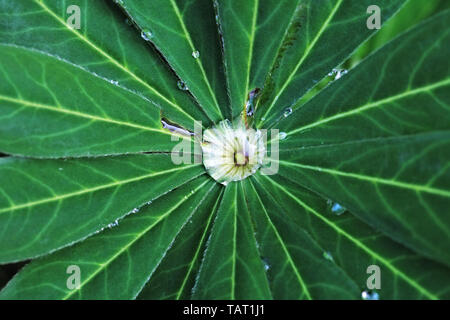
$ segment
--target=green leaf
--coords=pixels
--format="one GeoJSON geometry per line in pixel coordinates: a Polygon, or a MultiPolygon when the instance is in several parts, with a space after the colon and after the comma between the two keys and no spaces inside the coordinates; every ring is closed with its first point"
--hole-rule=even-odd
{"type": "Polygon", "coordinates": [[[216,122],[222,119],[225,113],[227,102],[226,92],[224,86],[223,72],[220,68],[222,62],[221,57],[219,37],[215,27],[213,1],[207,0],[193,1],[189,2],[181,0],[164,0],[142,1],[124,0],[119,3],[127,13],[138,26],[148,40],[152,42],[163,55],[170,65],[182,80],[212,121],[216,122]]]}
{"type": "Polygon", "coordinates": [[[450,132],[389,139],[368,140],[329,146],[304,148],[300,151],[281,152],[280,175],[287,177],[295,177],[300,184],[315,191],[347,208],[353,213],[374,227],[407,246],[415,250],[444,263],[450,265],[450,218],[446,213],[450,204],[449,178],[450,132]]]}
{"type": "Polygon", "coordinates": [[[446,264],[450,265],[450,220],[445,213],[450,204],[450,181],[448,177],[450,105],[450,65],[448,60],[450,35],[446,26],[450,15],[448,11],[419,26],[392,42],[360,64],[346,76],[330,86],[287,118],[277,124],[286,131],[287,138],[280,143],[281,174],[285,176],[295,175],[301,184],[331,199],[340,203],[366,222],[409,247],[446,264]],[[351,91],[357,83],[369,83],[375,74],[377,80],[365,91],[351,91]],[[418,41],[428,50],[416,50],[418,41]]]}
{"type": "Polygon", "coordinates": [[[101,1],[76,0],[72,1],[36,0],[16,0],[12,6],[9,0],[0,0],[0,7],[1,16],[0,23],[0,43],[35,49],[77,65],[108,80],[115,81],[121,86],[142,95],[162,109],[163,115],[184,126],[193,129],[193,120],[202,120],[205,124],[209,121],[191,98],[184,92],[177,89],[177,81],[154,50],[148,46],[134,29],[126,23],[125,18],[112,3],[101,1]],[[66,22],[70,15],[65,12],[70,5],[76,5],[80,7],[81,15],[81,30],[70,28],[66,22]]]}
{"type": "Polygon", "coordinates": [[[426,2],[414,0],[408,0],[398,13],[392,19],[388,21],[378,33],[358,49],[358,52],[352,58],[352,62],[357,62],[363,57],[364,57],[372,51],[380,47],[396,37],[397,35],[419,23],[425,19],[431,16],[439,10],[439,6],[449,8],[448,2],[444,0],[430,0],[426,2]]]}
{"type": "Polygon", "coordinates": [[[197,165],[176,166],[172,162],[169,155],[157,154],[102,158],[61,160],[37,160],[13,158],[3,158],[0,162],[0,263],[22,260],[42,255],[81,240],[99,230],[137,208],[197,176],[203,174],[203,169],[197,165]]]}
{"type": "Polygon", "coordinates": [[[22,47],[0,45],[0,74],[5,80],[0,83],[0,150],[8,153],[38,157],[59,157],[96,155],[148,151],[170,151],[175,144],[171,140],[171,132],[162,128],[159,109],[142,96],[115,85],[78,67],[63,61],[56,57],[22,47]]]}
{"type": "Polygon", "coordinates": [[[267,195],[265,191],[258,193],[252,182],[246,183],[244,181],[246,198],[248,205],[256,226],[256,236],[260,246],[259,251],[263,257],[270,282],[271,291],[274,299],[357,299],[359,294],[358,288],[352,280],[335,264],[324,258],[324,251],[304,230],[297,227],[284,211],[286,210],[284,206],[280,206],[279,202],[267,195]],[[262,199],[270,200],[264,203],[262,199]]]}
{"type": "MultiPolygon", "coordinates": [[[[354,1],[350,0],[305,0],[300,3],[300,7],[296,13],[296,17],[291,23],[283,44],[278,53],[277,59],[268,76],[265,86],[265,90],[258,104],[257,115],[258,127],[269,126],[275,121],[282,117],[287,108],[297,109],[296,102],[310,89],[333,69],[339,65],[365,40],[378,30],[368,30],[366,21],[370,16],[366,13],[368,6],[375,4],[371,0],[354,1]]],[[[381,9],[383,22],[390,18],[406,0],[383,0],[377,1],[376,5],[381,9]]]]}
{"type": "Polygon", "coordinates": [[[365,299],[373,279],[371,268],[379,268],[380,282],[372,297],[383,299],[450,299],[450,221],[446,213],[450,204],[450,119],[449,4],[444,0],[432,0],[416,16],[417,4],[403,0],[358,1],[344,0],[151,0],[72,0],[0,0],[0,151],[5,156],[0,159],[0,264],[23,262],[0,267],[0,287],[6,280],[1,270],[22,268],[0,292],[1,299],[365,299]],[[204,129],[222,120],[235,118],[246,107],[242,116],[246,126],[279,130],[278,140],[269,141],[266,149],[278,174],[265,176],[265,170],[223,186],[208,176],[202,164],[178,164],[179,156],[194,155],[173,139],[172,133],[189,135],[189,145],[202,143],[199,133],[187,134],[198,120],[204,129]],[[367,28],[368,6],[379,5],[383,28],[379,31],[367,28]],[[72,5],[80,7],[80,29],[70,26],[72,5]],[[73,267],[81,268],[80,288],[72,290],[73,267]],[[335,68],[350,69],[343,77],[328,75],[335,68]],[[410,25],[414,29],[398,35],[410,25]]]}
{"type": "Polygon", "coordinates": [[[368,290],[366,283],[370,275],[366,271],[369,266],[374,265],[380,267],[381,279],[381,289],[377,290],[381,299],[448,299],[450,295],[450,274],[448,268],[426,259],[391,240],[380,232],[376,231],[347,212],[339,216],[331,211],[326,200],[301,187],[298,182],[277,175],[275,176],[260,176],[256,178],[258,183],[254,183],[256,189],[269,214],[291,218],[299,228],[304,229],[322,249],[325,257],[333,262],[347,274],[357,285],[361,291],[368,290]]]}
{"type": "Polygon", "coordinates": [[[270,299],[271,295],[267,278],[262,261],[259,257],[249,214],[245,207],[245,202],[240,183],[232,183],[226,187],[212,230],[193,291],[192,299],[270,299]]]}
{"type": "Polygon", "coordinates": [[[242,1],[238,0],[217,0],[218,22],[222,34],[225,58],[224,64],[226,69],[227,83],[230,95],[233,117],[237,116],[244,108],[250,90],[263,87],[266,75],[274,61],[290,22],[294,17],[299,0],[263,0],[242,1]]]}
{"type": "Polygon", "coordinates": [[[141,211],[121,220],[118,225],[88,239],[81,243],[69,248],[64,249],[53,255],[36,260],[25,267],[19,275],[14,278],[0,294],[0,299],[32,299],[38,297],[42,299],[130,299],[135,297],[161,261],[180,230],[198,210],[205,210],[212,197],[217,194],[218,186],[208,178],[203,176],[158,199],[149,206],[144,207],[141,211]],[[69,276],[66,271],[68,266],[76,264],[80,269],[81,279],[79,289],[69,289],[66,284],[69,276]]]}
{"type": "Polygon", "coordinates": [[[220,195],[213,193],[217,198],[213,204],[212,200],[207,207],[204,207],[194,215],[180,232],[164,259],[155,271],[150,279],[142,290],[137,298],[142,300],[153,299],[189,299],[191,296],[191,290],[195,284],[195,280],[201,261],[203,252],[206,248],[206,244],[217,209],[220,203],[223,192],[223,188],[221,188],[220,195]]]}
{"type": "Polygon", "coordinates": [[[450,12],[449,10],[421,24],[382,48],[352,70],[345,76],[334,82],[307,103],[278,123],[277,127],[286,132],[289,138],[282,142],[282,149],[315,145],[338,143],[365,139],[397,136],[449,129],[449,110],[450,98],[448,94],[450,83],[450,64],[447,58],[450,51],[449,42],[450,32],[446,25],[450,12]],[[417,42],[424,49],[418,51],[417,42]],[[353,89],[359,84],[358,90],[353,89]]]}

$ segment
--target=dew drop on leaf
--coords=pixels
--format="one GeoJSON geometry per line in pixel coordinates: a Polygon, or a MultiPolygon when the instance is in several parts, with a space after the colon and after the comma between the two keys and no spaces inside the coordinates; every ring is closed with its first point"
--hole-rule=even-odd
{"type": "Polygon", "coordinates": [[[334,80],[338,80],[339,79],[344,75],[348,73],[348,70],[344,69],[334,69],[327,75],[330,76],[334,76],[334,80]]]}
{"type": "Polygon", "coordinates": [[[192,55],[195,59],[199,58],[200,54],[199,51],[194,51],[193,50],[192,55]]]}
{"type": "Polygon", "coordinates": [[[266,258],[262,258],[263,264],[265,271],[268,271],[270,269],[270,265],[267,259],[266,258]]]}
{"type": "Polygon", "coordinates": [[[362,291],[361,296],[363,300],[379,300],[379,294],[377,292],[373,291],[368,291],[364,290],[366,291],[362,291]]]}
{"type": "Polygon", "coordinates": [[[153,39],[153,34],[150,30],[146,29],[144,30],[142,30],[141,35],[142,39],[146,40],[144,41],[150,41],[152,37],[153,39]]]}
{"type": "Polygon", "coordinates": [[[331,200],[327,200],[327,204],[329,209],[331,212],[332,213],[339,216],[340,215],[341,215],[348,210],[347,209],[338,203],[331,200]]]}
{"type": "Polygon", "coordinates": [[[119,222],[118,224],[118,220],[115,220],[114,222],[107,225],[107,227],[111,229],[112,228],[118,226],[119,222]]]}
{"type": "Polygon", "coordinates": [[[292,108],[291,109],[290,107],[286,109],[283,114],[285,118],[286,117],[287,117],[292,114],[293,111],[292,108]]]}
{"type": "Polygon", "coordinates": [[[287,133],[284,132],[280,132],[279,135],[279,140],[283,140],[287,137],[287,133]]]}
{"type": "Polygon", "coordinates": [[[180,90],[187,91],[188,89],[188,88],[185,82],[181,80],[180,79],[177,83],[177,85],[180,90]]]}
{"type": "Polygon", "coordinates": [[[326,252],[324,252],[323,255],[325,259],[332,261],[334,261],[332,254],[328,251],[326,252]]]}

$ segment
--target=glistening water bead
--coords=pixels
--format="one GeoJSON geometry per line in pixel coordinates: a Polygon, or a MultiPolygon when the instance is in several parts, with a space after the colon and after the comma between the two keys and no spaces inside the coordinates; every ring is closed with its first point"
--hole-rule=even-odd
{"type": "Polygon", "coordinates": [[[153,33],[149,30],[143,30],[141,33],[141,37],[146,41],[150,41],[153,37],[153,33]]]}
{"type": "Polygon", "coordinates": [[[234,125],[228,120],[224,120],[214,127],[209,129],[204,132],[202,145],[203,157],[203,163],[209,175],[217,181],[225,185],[232,181],[237,181],[242,180],[255,173],[262,166],[265,155],[265,146],[261,131],[246,128],[242,121],[236,121],[234,125]]]}

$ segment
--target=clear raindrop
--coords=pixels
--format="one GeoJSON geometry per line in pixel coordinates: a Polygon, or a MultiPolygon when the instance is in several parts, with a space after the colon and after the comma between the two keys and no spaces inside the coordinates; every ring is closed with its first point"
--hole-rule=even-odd
{"type": "Polygon", "coordinates": [[[333,69],[328,75],[330,76],[334,76],[334,80],[338,80],[339,79],[344,75],[348,73],[348,70],[344,69],[333,69]]]}
{"type": "Polygon", "coordinates": [[[280,132],[279,135],[279,140],[283,140],[287,137],[287,133],[284,132],[280,132]]]}
{"type": "Polygon", "coordinates": [[[112,228],[118,226],[119,222],[118,224],[118,220],[115,220],[114,222],[107,225],[107,227],[111,229],[112,228]]]}
{"type": "Polygon", "coordinates": [[[141,36],[145,41],[149,41],[153,38],[153,34],[150,30],[146,29],[147,30],[143,30],[142,29],[141,36]]]}
{"type": "Polygon", "coordinates": [[[361,296],[363,300],[379,300],[379,294],[377,292],[373,291],[369,291],[365,290],[366,291],[362,291],[361,296]]]}
{"type": "Polygon", "coordinates": [[[266,258],[262,258],[263,264],[265,271],[268,271],[270,269],[270,265],[267,259],[266,258]]]}
{"type": "Polygon", "coordinates": [[[194,51],[193,50],[192,55],[195,59],[199,58],[200,54],[199,51],[194,51]]]}
{"type": "Polygon", "coordinates": [[[189,90],[189,89],[185,82],[181,80],[180,79],[177,83],[178,88],[181,90],[185,91],[189,90]]]}
{"type": "Polygon", "coordinates": [[[328,251],[326,252],[324,252],[323,255],[325,259],[332,261],[334,261],[332,254],[328,251]]]}
{"type": "Polygon", "coordinates": [[[340,215],[341,215],[348,210],[347,209],[338,203],[331,200],[327,200],[327,204],[329,209],[331,212],[332,213],[339,216],[340,215]]]}
{"type": "Polygon", "coordinates": [[[293,111],[292,108],[291,109],[290,107],[286,109],[283,114],[285,118],[286,117],[287,117],[292,114],[293,111]]]}

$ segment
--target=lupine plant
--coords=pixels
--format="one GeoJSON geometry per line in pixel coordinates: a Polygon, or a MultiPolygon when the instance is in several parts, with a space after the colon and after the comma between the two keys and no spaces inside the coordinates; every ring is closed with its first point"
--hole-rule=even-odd
{"type": "Polygon", "coordinates": [[[446,1],[397,0],[0,0],[0,152],[0,264],[22,263],[20,269],[0,291],[0,299],[449,299],[450,295],[450,15],[446,1]]]}

